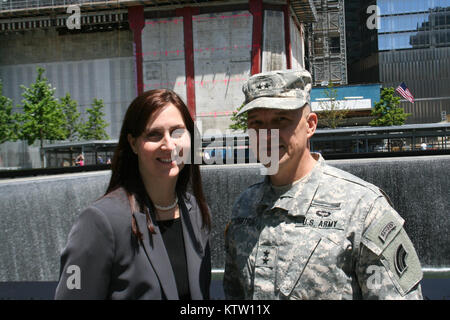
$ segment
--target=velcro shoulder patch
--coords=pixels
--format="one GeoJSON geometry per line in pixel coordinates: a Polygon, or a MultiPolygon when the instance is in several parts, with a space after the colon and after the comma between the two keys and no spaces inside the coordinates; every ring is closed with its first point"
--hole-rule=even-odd
{"type": "Polygon", "coordinates": [[[401,230],[385,249],[382,254],[383,259],[381,260],[394,284],[402,296],[408,293],[415,285],[421,281],[423,275],[419,259],[412,243],[403,227],[401,230]]]}
{"type": "Polygon", "coordinates": [[[403,227],[404,221],[394,209],[387,207],[382,207],[383,212],[377,216],[364,233],[362,239],[362,243],[370,250],[377,255],[387,271],[394,285],[402,296],[406,294],[421,280],[423,275],[419,259],[412,243],[403,227]]]}
{"type": "Polygon", "coordinates": [[[395,210],[391,209],[389,210],[385,210],[381,216],[374,220],[366,231],[363,235],[362,239],[362,243],[374,253],[379,256],[402,229],[403,228],[404,220],[400,216],[395,210]]]}

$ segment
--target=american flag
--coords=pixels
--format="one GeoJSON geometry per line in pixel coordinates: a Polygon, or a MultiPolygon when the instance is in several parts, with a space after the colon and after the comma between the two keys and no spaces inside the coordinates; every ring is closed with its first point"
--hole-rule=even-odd
{"type": "Polygon", "coordinates": [[[396,89],[397,92],[403,97],[407,100],[411,102],[412,103],[414,103],[414,97],[407,87],[405,83],[403,81],[396,89]]]}

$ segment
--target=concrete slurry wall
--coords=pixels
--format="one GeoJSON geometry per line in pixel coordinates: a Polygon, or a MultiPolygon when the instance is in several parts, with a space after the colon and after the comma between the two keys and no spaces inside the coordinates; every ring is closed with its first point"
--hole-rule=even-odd
{"type": "Polygon", "coordinates": [[[183,29],[183,17],[171,17],[173,18],[151,19],[147,19],[142,34],[143,68],[143,79],[145,91],[153,89],[168,88],[173,90],[186,102],[187,100],[186,85],[184,40],[183,29]]]}
{"type": "Polygon", "coordinates": [[[290,31],[291,47],[292,69],[297,70],[295,69],[300,69],[305,68],[305,47],[303,42],[302,35],[294,22],[293,17],[290,20],[290,31]]]}
{"type": "Polygon", "coordinates": [[[230,118],[233,112],[246,100],[241,87],[250,75],[251,61],[253,16],[247,10],[216,13],[201,14],[193,17],[193,36],[195,81],[196,121],[202,121],[203,130],[213,129],[226,130],[231,123],[230,118]]]}
{"type": "Polygon", "coordinates": [[[15,65],[73,61],[103,59],[111,58],[128,57],[133,56],[133,36],[131,30],[115,30],[102,32],[80,33],[69,33],[63,34],[59,33],[55,27],[50,28],[27,30],[28,31],[6,32],[0,33],[0,42],[3,44],[0,47],[0,65],[15,65]]]}
{"type": "Polygon", "coordinates": [[[285,70],[287,65],[286,58],[285,40],[284,19],[284,13],[280,11],[276,11],[266,10],[264,15],[263,48],[261,72],[266,72],[274,70],[285,70]]]}
{"type": "MultiPolygon", "coordinates": [[[[68,234],[75,220],[82,210],[104,193],[110,176],[110,171],[60,175],[35,178],[25,178],[0,181],[0,282],[13,281],[57,281],[59,274],[59,260],[60,254],[66,244],[68,234]]],[[[331,165],[344,169],[380,187],[388,194],[396,209],[405,220],[405,227],[416,248],[423,267],[446,268],[450,267],[449,241],[450,221],[448,217],[450,185],[448,175],[450,156],[422,157],[328,161],[331,165]]],[[[241,192],[251,184],[261,181],[262,177],[259,173],[259,165],[219,165],[201,167],[206,198],[213,214],[212,247],[212,263],[214,269],[223,269],[224,261],[224,250],[223,231],[229,217],[233,203],[241,192]]]]}

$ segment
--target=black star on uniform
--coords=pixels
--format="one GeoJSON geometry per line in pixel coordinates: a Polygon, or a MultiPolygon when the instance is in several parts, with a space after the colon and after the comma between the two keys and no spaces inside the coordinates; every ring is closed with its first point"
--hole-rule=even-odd
{"type": "Polygon", "coordinates": [[[268,261],[271,260],[267,258],[263,258],[263,264],[268,264],[268,261]]]}
{"type": "Polygon", "coordinates": [[[265,251],[264,252],[264,256],[267,257],[268,257],[268,256],[270,252],[267,250],[265,251]]]}

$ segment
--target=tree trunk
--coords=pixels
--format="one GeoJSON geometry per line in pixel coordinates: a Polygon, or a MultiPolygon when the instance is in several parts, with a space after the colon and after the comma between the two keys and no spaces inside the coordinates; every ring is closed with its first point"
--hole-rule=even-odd
{"type": "Polygon", "coordinates": [[[45,161],[43,146],[43,140],[41,137],[40,142],[40,154],[41,164],[41,168],[45,168],[45,166],[44,159],[45,161]]]}

